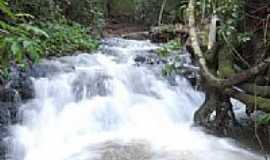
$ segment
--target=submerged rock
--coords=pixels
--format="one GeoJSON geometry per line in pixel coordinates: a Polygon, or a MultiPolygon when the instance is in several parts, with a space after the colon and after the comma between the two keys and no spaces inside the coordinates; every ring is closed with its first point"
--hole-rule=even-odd
{"type": "Polygon", "coordinates": [[[45,61],[44,62],[40,64],[36,64],[31,67],[26,73],[28,77],[40,78],[43,77],[50,77],[57,74],[57,73],[66,72],[70,72],[74,70],[74,67],[69,65],[65,65],[64,63],[60,63],[56,61],[50,61],[52,62],[45,61]]]}
{"type": "Polygon", "coordinates": [[[136,57],[135,57],[134,61],[137,63],[144,63],[146,61],[146,57],[139,55],[136,57]]]}
{"type": "Polygon", "coordinates": [[[166,64],[167,62],[167,61],[162,59],[157,55],[154,53],[149,53],[151,54],[139,55],[135,56],[134,60],[136,64],[140,65],[142,64],[149,65],[153,65],[166,64]]]}
{"type": "Polygon", "coordinates": [[[101,154],[100,158],[96,158],[99,160],[149,160],[153,158],[153,154],[149,145],[149,144],[139,142],[135,142],[127,144],[123,144],[115,142],[108,142],[103,144],[101,144],[103,145],[96,150],[101,154]]]}
{"type": "Polygon", "coordinates": [[[109,76],[102,72],[97,72],[92,75],[90,73],[90,75],[84,72],[83,72],[78,75],[78,77],[73,81],[72,86],[73,94],[75,95],[76,101],[78,101],[84,98],[90,98],[94,96],[105,96],[109,94],[109,90],[107,88],[107,80],[111,79],[110,78],[109,76]]]}

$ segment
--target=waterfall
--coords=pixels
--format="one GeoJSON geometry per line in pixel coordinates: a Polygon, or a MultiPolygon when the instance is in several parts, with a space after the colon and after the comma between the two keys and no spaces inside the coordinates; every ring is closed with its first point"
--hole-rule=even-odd
{"type": "Polygon", "coordinates": [[[145,160],[149,159],[160,160],[261,160],[260,156],[240,148],[235,145],[232,140],[214,137],[205,133],[198,128],[192,126],[193,113],[203,103],[204,94],[195,90],[184,77],[178,76],[174,77],[175,85],[173,86],[161,76],[161,64],[139,65],[133,60],[139,55],[146,56],[151,54],[158,46],[147,41],[137,41],[112,38],[104,41],[100,50],[93,54],[83,54],[42,61],[45,65],[57,67],[57,71],[41,78],[33,78],[36,97],[22,106],[20,111],[22,123],[11,128],[14,136],[14,144],[12,144],[11,154],[12,160],[145,160]]]}

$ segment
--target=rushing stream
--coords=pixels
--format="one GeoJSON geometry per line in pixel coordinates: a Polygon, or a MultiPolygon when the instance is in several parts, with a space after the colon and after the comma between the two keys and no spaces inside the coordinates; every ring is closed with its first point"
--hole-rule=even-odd
{"type": "Polygon", "coordinates": [[[49,74],[44,78],[33,79],[35,86],[36,98],[28,102],[21,107],[21,112],[23,121],[21,125],[14,126],[12,130],[14,137],[14,144],[11,150],[11,156],[13,160],[151,160],[261,160],[261,157],[234,145],[232,141],[207,135],[198,129],[192,126],[192,117],[194,112],[204,100],[204,94],[194,90],[186,79],[182,77],[175,77],[175,83],[173,87],[160,74],[161,67],[157,65],[136,65],[134,59],[137,54],[146,55],[158,47],[147,41],[136,41],[117,39],[104,40],[103,46],[97,54],[82,54],[43,62],[58,68],[58,72],[49,74]]]}

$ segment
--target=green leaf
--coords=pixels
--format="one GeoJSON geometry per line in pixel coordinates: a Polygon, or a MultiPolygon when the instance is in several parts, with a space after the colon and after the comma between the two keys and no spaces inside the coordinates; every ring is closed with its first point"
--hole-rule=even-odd
{"type": "Polygon", "coordinates": [[[25,18],[34,19],[35,17],[33,15],[25,13],[17,13],[15,16],[19,18],[25,18]]]}
{"type": "Polygon", "coordinates": [[[4,0],[0,0],[0,9],[4,14],[13,19],[16,19],[15,15],[13,14],[8,6],[7,2],[4,0]]]}
{"type": "Polygon", "coordinates": [[[48,38],[49,38],[49,35],[43,30],[35,26],[27,24],[20,24],[19,26],[29,32],[33,33],[34,35],[41,36],[48,38]]]}
{"type": "Polygon", "coordinates": [[[23,48],[26,48],[32,44],[32,42],[27,40],[24,40],[22,44],[23,44],[23,48]]]}
{"type": "Polygon", "coordinates": [[[13,41],[11,45],[11,48],[10,49],[13,55],[15,56],[21,54],[20,51],[21,53],[21,48],[19,43],[17,41],[13,41]]]}
{"type": "Polygon", "coordinates": [[[262,125],[266,125],[270,124],[270,114],[265,114],[267,115],[260,116],[257,120],[258,124],[262,125]]]}

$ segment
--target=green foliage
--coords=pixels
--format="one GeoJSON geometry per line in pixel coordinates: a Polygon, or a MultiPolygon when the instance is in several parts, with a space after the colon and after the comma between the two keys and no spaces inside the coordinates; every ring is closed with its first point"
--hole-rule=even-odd
{"type": "Polygon", "coordinates": [[[242,32],[244,33],[238,33],[237,36],[237,41],[240,43],[245,43],[251,40],[252,34],[247,32],[242,32]]]}
{"type": "Polygon", "coordinates": [[[175,64],[166,64],[162,70],[162,75],[164,76],[168,76],[172,75],[175,71],[176,69],[174,65],[175,64]]]}
{"type": "Polygon", "coordinates": [[[27,13],[32,15],[38,19],[38,20],[45,21],[58,21],[64,18],[70,20],[77,22],[86,26],[91,26],[89,25],[95,26],[99,28],[103,27],[104,23],[103,6],[104,8],[104,0],[48,0],[16,0],[16,1],[12,3],[12,6],[13,10],[19,13],[27,13]]]}
{"type": "MultiPolygon", "coordinates": [[[[111,6],[110,15],[113,17],[120,17],[118,16],[125,18],[131,22],[140,23],[141,23],[148,26],[152,26],[157,25],[158,21],[158,18],[161,7],[163,1],[161,0],[107,0],[108,3],[109,1],[111,6]]],[[[164,9],[163,18],[163,24],[168,24],[176,22],[177,16],[177,6],[183,1],[175,0],[167,0],[167,2],[164,9]]]]}
{"type": "Polygon", "coordinates": [[[47,34],[44,30],[43,30],[35,26],[28,24],[20,24],[19,27],[23,29],[30,34],[37,36],[48,38],[49,38],[48,32],[47,34]]]}
{"type": "Polygon", "coordinates": [[[66,18],[87,26],[91,25],[96,27],[99,28],[103,26],[105,22],[104,21],[104,6],[105,0],[79,0],[81,1],[75,0],[56,0],[54,1],[58,4],[62,11],[63,15],[65,15],[66,18]]]}
{"type": "Polygon", "coordinates": [[[43,47],[46,55],[60,56],[68,53],[73,52],[76,50],[85,51],[90,51],[97,48],[99,46],[98,45],[97,41],[92,38],[88,33],[87,29],[84,27],[76,23],[69,24],[65,23],[64,24],[50,23],[43,23],[45,24],[41,24],[42,28],[48,33],[50,38],[46,39],[42,44],[43,47]]]}
{"type": "Polygon", "coordinates": [[[1,36],[0,39],[1,53],[0,51],[1,58],[1,62],[0,62],[3,67],[7,66],[9,61],[14,61],[19,64],[27,65],[27,59],[36,62],[42,57],[49,56],[58,56],[65,55],[68,53],[73,52],[77,50],[84,51],[90,51],[98,47],[98,42],[91,38],[88,34],[86,29],[78,24],[74,24],[70,25],[69,24],[65,24],[43,23],[39,29],[39,27],[27,24],[21,24],[17,26],[19,28],[20,34],[15,34],[19,32],[14,32],[9,34],[5,36],[1,36]]]}
{"type": "MultiPolygon", "coordinates": [[[[218,34],[220,39],[227,43],[234,43],[239,44],[244,43],[250,40],[251,34],[247,32],[239,30],[239,28],[242,28],[241,24],[245,24],[240,22],[243,22],[245,14],[245,0],[197,0],[196,3],[196,11],[195,15],[199,23],[199,18],[203,24],[204,23],[209,20],[211,16],[216,15],[220,23],[218,27],[218,34]],[[234,41],[237,40],[237,42],[234,41]]],[[[178,12],[180,17],[185,21],[187,21],[188,14],[187,16],[188,1],[183,1],[181,5],[179,6],[179,10],[178,12]]]]}
{"type": "Polygon", "coordinates": [[[61,56],[78,50],[89,52],[98,47],[97,41],[89,35],[89,30],[85,27],[75,22],[71,22],[60,15],[60,10],[57,3],[52,0],[27,0],[15,1],[12,5],[13,11],[22,11],[18,14],[15,14],[10,10],[5,1],[0,0],[0,11],[10,18],[6,20],[0,20],[0,26],[1,30],[0,39],[0,71],[2,75],[6,75],[10,63],[16,63],[23,68],[28,66],[29,62],[36,63],[41,58],[49,56],[61,56]],[[9,22],[12,17],[13,22],[9,24],[9,22]],[[49,20],[54,18],[58,18],[55,20],[49,20]],[[38,24],[36,20],[40,21],[38,24]],[[44,6],[40,5],[44,3],[44,6]],[[36,16],[39,19],[35,19],[36,16]],[[27,13],[23,12],[27,11],[27,13]]]}
{"type": "Polygon", "coordinates": [[[23,35],[21,36],[14,34],[9,34],[8,36],[4,36],[0,37],[0,41],[1,51],[0,53],[1,57],[0,62],[2,67],[6,68],[10,61],[13,61],[20,64],[27,64],[26,59],[30,58],[33,62],[37,61],[42,52],[40,51],[42,51],[37,42],[30,37],[27,37],[27,35],[23,35]]]}
{"type": "Polygon", "coordinates": [[[182,58],[180,58],[181,48],[182,50],[183,46],[180,40],[176,39],[177,40],[172,40],[162,46],[162,48],[159,48],[157,54],[158,54],[160,58],[164,59],[167,61],[169,61],[169,63],[165,65],[164,66],[162,70],[162,75],[165,76],[169,76],[175,74],[181,74],[182,70],[182,64],[183,66],[182,58]]]}
{"type": "Polygon", "coordinates": [[[174,40],[170,41],[163,46],[162,48],[158,49],[158,55],[161,57],[166,57],[170,55],[171,52],[172,54],[172,51],[180,50],[182,48],[182,44],[180,40],[176,39],[178,40],[174,40]]]}
{"type": "Polygon", "coordinates": [[[40,20],[53,20],[61,18],[61,8],[60,10],[59,5],[56,4],[54,0],[8,0],[10,1],[10,5],[14,12],[19,13],[26,13],[32,15],[36,18],[40,20]]]}
{"type": "Polygon", "coordinates": [[[270,114],[264,114],[266,115],[259,116],[256,120],[259,125],[269,125],[270,123],[270,114]]]}
{"type": "Polygon", "coordinates": [[[5,15],[11,18],[15,19],[15,15],[13,14],[8,6],[8,3],[4,0],[0,0],[0,11],[5,15]]]}

